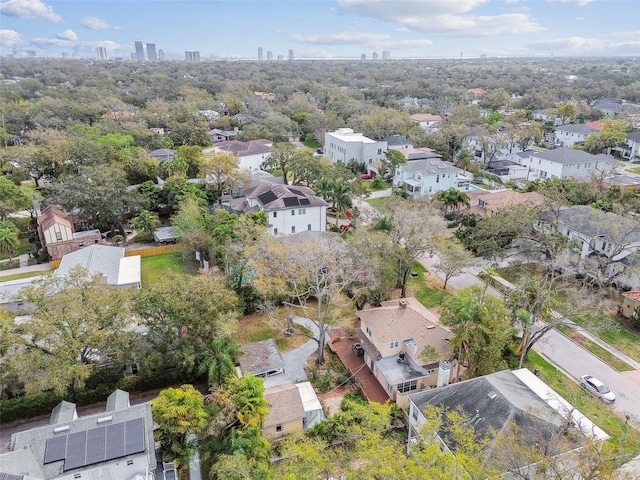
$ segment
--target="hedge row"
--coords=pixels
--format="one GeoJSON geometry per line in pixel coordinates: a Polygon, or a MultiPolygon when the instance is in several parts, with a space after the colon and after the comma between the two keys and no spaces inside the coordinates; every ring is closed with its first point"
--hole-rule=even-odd
{"type": "Polygon", "coordinates": [[[62,396],[51,392],[42,392],[32,395],[0,400],[0,425],[23,419],[28,419],[39,416],[50,414],[54,407],[63,400],[72,402],[79,406],[91,405],[96,403],[105,402],[108,396],[117,388],[133,393],[139,393],[169,386],[178,382],[180,377],[179,370],[170,370],[157,372],[153,375],[137,376],[126,378],[120,378],[116,384],[109,382],[91,388],[87,388],[77,392],[75,400],[69,395],[62,396]]]}

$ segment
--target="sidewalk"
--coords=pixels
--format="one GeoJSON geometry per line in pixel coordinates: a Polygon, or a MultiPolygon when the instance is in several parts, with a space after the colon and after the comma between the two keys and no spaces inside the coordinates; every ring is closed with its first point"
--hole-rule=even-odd
{"type": "Polygon", "coordinates": [[[52,269],[51,268],[49,263],[45,263],[33,265],[28,265],[29,256],[27,254],[23,254],[18,257],[20,262],[20,267],[4,270],[0,270],[0,277],[4,277],[23,273],[30,272],[48,271],[52,269]]]}

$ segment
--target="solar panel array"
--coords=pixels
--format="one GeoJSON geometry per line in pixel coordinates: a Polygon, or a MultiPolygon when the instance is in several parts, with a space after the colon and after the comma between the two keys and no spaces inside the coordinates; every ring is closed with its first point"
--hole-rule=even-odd
{"type": "Polygon", "coordinates": [[[44,464],[64,460],[64,471],[70,470],[142,452],[145,450],[145,427],[143,418],[136,419],[117,423],[88,430],[51,438],[46,441],[45,456],[44,464]]]}
{"type": "Polygon", "coordinates": [[[259,201],[264,205],[270,203],[278,198],[272,191],[268,191],[258,196],[259,201]]]}
{"type": "Polygon", "coordinates": [[[23,480],[24,476],[25,475],[7,474],[9,473],[0,472],[0,480],[23,480]]]}

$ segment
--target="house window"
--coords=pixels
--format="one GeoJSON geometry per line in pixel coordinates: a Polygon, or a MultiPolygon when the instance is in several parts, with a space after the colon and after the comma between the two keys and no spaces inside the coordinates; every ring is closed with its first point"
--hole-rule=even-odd
{"type": "Polygon", "coordinates": [[[57,231],[55,232],[56,236],[56,240],[58,241],[62,241],[62,233],[59,231],[57,231]]]}
{"type": "Polygon", "coordinates": [[[71,244],[67,244],[67,253],[71,252],[72,250],[72,246],[71,244]]]}
{"type": "Polygon", "coordinates": [[[382,153],[382,149],[378,149],[378,155],[381,155],[382,153]]]}
{"type": "Polygon", "coordinates": [[[277,212],[274,211],[273,213],[273,217],[276,218],[277,216],[277,212]]]}
{"type": "Polygon", "coordinates": [[[127,465],[130,466],[134,464],[134,461],[132,460],[127,460],[127,465]]]}
{"type": "Polygon", "coordinates": [[[398,341],[394,341],[390,342],[390,347],[391,349],[396,348],[397,348],[399,344],[398,341]]]}
{"type": "Polygon", "coordinates": [[[306,209],[304,208],[300,208],[302,209],[298,209],[298,215],[305,215],[306,213],[306,209]]]}
{"type": "Polygon", "coordinates": [[[433,192],[432,191],[432,187],[430,185],[429,187],[429,193],[433,192]]]}
{"type": "Polygon", "coordinates": [[[440,176],[438,174],[436,178],[436,183],[439,183],[440,176]]]}
{"type": "Polygon", "coordinates": [[[273,229],[273,234],[276,235],[278,234],[278,229],[276,228],[273,229]]]}
{"type": "Polygon", "coordinates": [[[412,391],[417,390],[417,380],[412,380],[412,381],[401,383],[397,385],[397,391],[401,393],[404,393],[412,391]]]}
{"type": "Polygon", "coordinates": [[[367,325],[366,330],[366,332],[369,337],[371,337],[372,332],[371,331],[369,327],[367,325]]]}
{"type": "Polygon", "coordinates": [[[295,226],[292,226],[291,228],[291,232],[292,234],[295,233],[295,226]]]}
{"type": "Polygon", "coordinates": [[[57,256],[58,252],[58,251],[57,247],[52,247],[52,252],[53,256],[57,256]]]}
{"type": "Polygon", "coordinates": [[[275,426],[275,432],[278,433],[282,433],[283,429],[283,428],[281,424],[279,424],[275,426]]]}
{"type": "Polygon", "coordinates": [[[310,224],[308,224],[308,231],[311,231],[312,227],[312,225],[310,224]]]}
{"type": "Polygon", "coordinates": [[[291,211],[291,215],[294,216],[295,216],[295,209],[292,209],[291,211]]]}

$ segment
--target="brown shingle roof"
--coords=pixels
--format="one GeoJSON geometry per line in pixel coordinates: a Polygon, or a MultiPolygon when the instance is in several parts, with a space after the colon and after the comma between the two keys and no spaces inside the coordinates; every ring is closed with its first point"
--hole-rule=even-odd
{"type": "Polygon", "coordinates": [[[428,122],[432,121],[437,122],[443,121],[440,115],[428,114],[424,114],[417,113],[419,114],[415,114],[411,115],[411,119],[418,122],[428,122]]]}
{"type": "Polygon", "coordinates": [[[38,224],[43,232],[50,228],[53,224],[58,223],[67,226],[73,230],[73,224],[67,214],[53,205],[49,205],[43,209],[37,219],[38,224]]]}
{"type": "Polygon", "coordinates": [[[414,297],[383,302],[381,307],[357,311],[358,318],[371,330],[373,338],[384,343],[399,339],[405,340],[412,339],[418,343],[418,355],[425,345],[433,345],[440,353],[446,353],[451,351],[448,341],[452,336],[451,332],[440,325],[437,316],[426,308],[414,297]],[[400,301],[406,301],[406,308],[400,308],[400,301]]]}
{"type": "Polygon", "coordinates": [[[290,383],[265,389],[264,394],[264,398],[270,403],[269,412],[266,419],[263,424],[263,428],[277,425],[301,419],[303,419],[305,415],[303,404],[298,389],[295,384],[290,383]]]}
{"type": "Polygon", "coordinates": [[[476,213],[478,209],[473,210],[475,206],[485,211],[480,214],[485,215],[490,211],[494,212],[504,207],[528,203],[534,205],[540,205],[544,203],[546,198],[537,192],[529,192],[521,193],[508,189],[498,191],[480,191],[466,192],[470,199],[471,209],[476,213]],[[484,206],[479,203],[484,201],[484,206]]]}
{"type": "Polygon", "coordinates": [[[237,157],[242,157],[251,155],[267,153],[271,152],[271,148],[272,142],[265,139],[258,140],[253,140],[248,142],[244,142],[237,140],[230,140],[217,143],[214,148],[218,151],[232,154],[237,157]]]}

